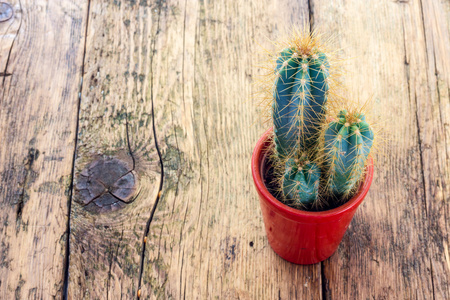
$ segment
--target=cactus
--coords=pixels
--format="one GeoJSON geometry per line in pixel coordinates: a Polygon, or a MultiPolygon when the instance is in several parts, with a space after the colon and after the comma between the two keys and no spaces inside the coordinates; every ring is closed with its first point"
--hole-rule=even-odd
{"type": "Polygon", "coordinates": [[[286,161],[285,170],[282,180],[282,186],[283,192],[286,202],[295,207],[301,207],[314,202],[317,198],[319,190],[320,170],[318,166],[308,160],[303,156],[299,164],[299,160],[295,160],[291,158],[286,161]]]}
{"type": "Polygon", "coordinates": [[[348,198],[355,189],[363,176],[366,161],[373,143],[374,135],[373,131],[367,122],[364,114],[358,112],[350,113],[346,110],[341,110],[338,115],[338,118],[331,121],[326,127],[324,134],[324,164],[327,170],[326,175],[326,193],[337,198],[344,199],[348,198]]]}
{"type": "Polygon", "coordinates": [[[289,206],[302,209],[320,209],[331,200],[336,203],[329,203],[330,208],[349,198],[356,189],[364,174],[365,164],[373,143],[374,135],[363,114],[355,108],[352,103],[337,95],[335,88],[340,85],[336,77],[341,71],[336,67],[339,60],[334,59],[334,51],[330,52],[317,32],[310,32],[309,28],[303,31],[294,31],[290,38],[279,44],[279,50],[275,57],[271,56],[271,64],[263,81],[263,96],[269,117],[273,123],[273,149],[271,157],[273,172],[274,194],[289,206]],[[326,117],[340,110],[337,120],[327,123],[326,117]],[[342,110],[341,105],[349,108],[352,113],[342,110]]]}
{"type": "Polygon", "coordinates": [[[275,81],[273,109],[274,137],[277,154],[281,157],[289,157],[313,147],[317,140],[317,135],[324,117],[328,88],[329,64],[326,56],[324,53],[309,45],[300,47],[292,47],[284,49],[281,53],[276,62],[275,72],[277,77],[275,81]]]}

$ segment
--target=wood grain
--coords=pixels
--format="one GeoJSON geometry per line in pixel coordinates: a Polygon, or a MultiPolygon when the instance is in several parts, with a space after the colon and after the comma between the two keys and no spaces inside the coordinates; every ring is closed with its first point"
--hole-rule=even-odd
{"type": "MultiPolygon", "coordinates": [[[[426,2],[438,6],[438,1],[369,1],[364,3],[357,1],[338,1],[331,5],[326,1],[313,1],[313,12],[315,24],[338,34],[340,44],[347,56],[352,57],[346,82],[356,97],[364,99],[374,95],[374,112],[382,117],[384,127],[390,141],[386,146],[388,150],[379,157],[374,182],[368,197],[355,217],[338,253],[324,263],[325,298],[348,299],[383,298],[414,299],[448,298],[448,272],[445,268],[442,243],[448,239],[444,215],[448,214],[448,204],[430,190],[432,185],[442,186],[443,182],[448,182],[448,157],[444,137],[449,132],[443,128],[439,114],[448,114],[448,94],[442,98],[446,103],[439,108],[439,98],[436,94],[430,99],[430,92],[435,84],[430,78],[430,73],[434,73],[435,65],[427,55],[427,47],[440,47],[442,54],[447,42],[430,41],[423,32],[426,27],[430,34],[438,34],[444,24],[434,17],[422,15],[422,4],[426,2]],[[437,220],[440,232],[432,232],[437,220]],[[431,169],[438,170],[438,158],[441,172],[432,174],[431,169]],[[435,28],[429,23],[432,19],[439,28],[435,28]]],[[[449,59],[441,58],[439,68],[447,68],[449,59]]],[[[441,36],[448,38],[448,33],[441,32],[441,36]]]]}
{"type": "Polygon", "coordinates": [[[13,18],[0,25],[0,299],[136,299],[138,292],[143,299],[450,299],[450,94],[450,2],[446,0],[333,0],[193,1],[189,0],[77,1],[9,0],[14,10],[13,18]],[[364,100],[373,96],[373,115],[380,118],[387,139],[376,158],[375,176],[370,192],[356,214],[337,252],[325,262],[311,266],[298,266],[285,262],[274,253],[267,242],[257,196],[250,173],[250,159],[254,144],[267,127],[260,119],[261,108],[256,105],[254,81],[263,73],[258,64],[263,58],[263,50],[292,26],[303,26],[308,20],[334,37],[347,66],[344,80],[351,96],[364,100]],[[101,208],[83,203],[87,194],[100,192],[114,202],[114,184],[104,184],[125,172],[137,175],[136,191],[122,181],[128,203],[101,208]],[[160,166],[155,140],[162,152],[163,162],[160,166]],[[159,203],[155,202],[162,181],[163,187],[159,203]],[[96,187],[93,176],[100,176],[96,187]]]}
{"type": "Polygon", "coordinates": [[[258,201],[250,174],[250,159],[253,147],[263,130],[258,124],[258,108],[252,100],[252,82],[259,72],[254,64],[261,60],[261,46],[270,47],[268,38],[275,38],[283,28],[293,24],[300,25],[308,19],[307,2],[269,1],[226,1],[168,1],[161,5],[161,18],[156,45],[153,90],[157,114],[165,116],[158,124],[166,172],[162,198],[151,224],[143,283],[142,296],[146,299],[184,298],[189,299],[273,299],[279,297],[283,299],[320,299],[320,266],[295,266],[284,261],[273,252],[267,242],[258,201]]]}
{"type": "MultiPolygon", "coordinates": [[[[86,46],[86,51],[80,109],[77,155],[75,165],[74,196],[72,202],[70,228],[70,258],[68,289],[68,299],[131,299],[136,298],[144,232],[157,194],[160,179],[158,158],[154,145],[152,122],[151,103],[148,96],[152,64],[153,37],[156,33],[158,18],[154,4],[145,2],[105,1],[90,2],[86,46]],[[77,187],[84,186],[80,182],[88,172],[84,169],[99,160],[113,162],[115,158],[121,160],[126,168],[136,173],[139,179],[139,186],[134,200],[119,210],[99,213],[87,210],[82,201],[82,193],[78,193],[77,187]]],[[[105,173],[104,180],[110,175],[105,173]]]]}
{"type": "MultiPolygon", "coordinates": [[[[423,25],[423,39],[424,54],[417,59],[417,71],[422,73],[426,70],[425,78],[419,90],[417,97],[417,118],[419,129],[422,164],[427,212],[430,252],[429,256],[432,274],[435,299],[450,299],[450,264],[449,237],[450,223],[449,219],[450,213],[450,97],[449,93],[450,83],[450,38],[448,25],[450,24],[449,13],[449,3],[443,5],[436,1],[421,1],[421,6],[416,10],[421,10],[423,25]]],[[[408,55],[417,54],[417,50],[408,55]]]]}
{"type": "Polygon", "coordinates": [[[76,132],[78,98],[82,61],[87,1],[14,1],[8,1],[14,9],[14,17],[8,21],[0,23],[0,72],[10,76],[0,76],[0,249],[0,299],[41,299],[60,298],[62,293],[68,212],[68,207],[76,132]]]}

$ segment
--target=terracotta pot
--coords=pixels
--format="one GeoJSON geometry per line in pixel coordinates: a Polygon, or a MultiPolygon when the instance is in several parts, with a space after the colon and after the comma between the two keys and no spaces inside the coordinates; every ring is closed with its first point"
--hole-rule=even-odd
{"type": "Polygon", "coordinates": [[[269,137],[273,133],[271,128],[260,139],[256,145],[252,157],[252,173],[255,185],[260,198],[260,203],[269,244],[277,254],[287,261],[298,264],[314,264],[329,258],[336,250],[351,221],[356,210],[367,194],[373,178],[373,162],[371,158],[365,179],[356,195],[342,206],[330,210],[318,212],[303,211],[292,208],[282,203],[271,195],[264,182],[263,174],[267,152],[270,145],[269,137]]]}

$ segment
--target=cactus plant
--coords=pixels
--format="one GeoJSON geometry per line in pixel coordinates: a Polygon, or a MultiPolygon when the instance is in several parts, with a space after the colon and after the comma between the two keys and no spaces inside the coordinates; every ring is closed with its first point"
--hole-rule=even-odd
{"type": "Polygon", "coordinates": [[[363,174],[365,168],[365,164],[373,143],[374,135],[373,131],[367,122],[364,114],[358,112],[350,113],[346,110],[341,110],[336,119],[332,119],[326,127],[324,134],[324,162],[327,172],[325,175],[326,179],[326,190],[328,194],[340,199],[344,199],[348,197],[356,187],[363,174]]]}
{"type": "Polygon", "coordinates": [[[273,141],[274,149],[271,162],[274,169],[274,181],[278,189],[275,193],[280,196],[280,200],[293,207],[303,209],[318,209],[323,202],[348,199],[359,185],[358,184],[363,176],[367,159],[373,143],[374,134],[363,113],[355,109],[350,109],[351,113],[341,108],[336,110],[339,105],[347,107],[347,103],[342,98],[330,97],[337,93],[332,90],[336,72],[333,56],[319,40],[318,34],[305,31],[299,34],[294,32],[293,38],[284,43],[274,61],[276,66],[272,70],[272,81],[269,95],[265,98],[270,100],[271,114],[273,125],[273,141]],[[337,118],[328,123],[325,118],[335,111],[339,111],[337,118]]]}
{"type": "Polygon", "coordinates": [[[329,64],[326,55],[315,47],[289,47],[282,51],[276,62],[276,66],[275,71],[277,76],[275,81],[273,109],[274,133],[274,138],[277,152],[280,157],[288,157],[294,155],[300,151],[304,151],[310,148],[315,144],[320,125],[324,117],[328,88],[329,64]]]}
{"type": "Polygon", "coordinates": [[[337,75],[341,74],[338,62],[335,58],[335,51],[331,52],[318,40],[319,34],[309,32],[309,25],[304,32],[294,31],[290,38],[278,45],[278,52],[271,54],[271,59],[262,82],[262,92],[265,116],[274,125],[259,139],[252,156],[252,174],[260,200],[262,214],[269,243],[275,252],[288,261],[301,264],[310,264],[319,262],[331,256],[339,244],[357,208],[363,201],[372,182],[373,174],[372,158],[368,158],[374,143],[374,131],[366,119],[369,101],[360,106],[359,102],[342,96],[337,75]]]}

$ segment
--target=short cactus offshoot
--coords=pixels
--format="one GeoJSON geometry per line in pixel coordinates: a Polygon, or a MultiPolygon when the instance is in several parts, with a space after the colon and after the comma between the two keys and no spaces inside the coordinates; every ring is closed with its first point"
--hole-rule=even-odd
{"type": "Polygon", "coordinates": [[[373,144],[374,137],[374,133],[367,122],[364,114],[357,112],[350,113],[346,110],[343,110],[338,113],[337,119],[333,119],[326,127],[324,134],[323,163],[326,170],[325,179],[326,177],[326,193],[338,199],[346,199],[354,192],[363,176],[367,159],[373,144]]]}
{"type": "Polygon", "coordinates": [[[316,164],[311,162],[303,155],[300,160],[291,158],[287,160],[284,174],[282,180],[282,188],[285,199],[291,206],[301,208],[308,204],[312,204],[318,197],[320,177],[321,173],[320,170],[316,164]]]}

